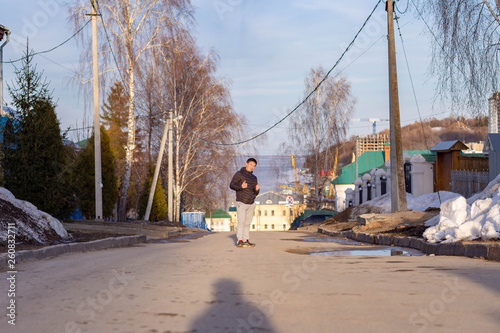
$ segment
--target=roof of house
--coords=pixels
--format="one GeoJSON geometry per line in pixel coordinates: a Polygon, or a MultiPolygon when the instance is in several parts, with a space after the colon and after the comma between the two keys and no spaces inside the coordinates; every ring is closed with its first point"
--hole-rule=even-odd
{"type": "Polygon", "coordinates": [[[302,214],[298,216],[299,221],[300,220],[304,220],[309,217],[315,215],[334,216],[338,214],[338,212],[327,210],[305,210],[302,214]]]}
{"type": "Polygon", "coordinates": [[[230,218],[231,218],[231,215],[225,211],[221,209],[216,209],[209,212],[205,213],[205,218],[219,219],[230,218]]]}
{"type": "MultiPolygon", "coordinates": [[[[358,161],[358,174],[362,174],[370,171],[374,168],[379,168],[384,166],[385,162],[384,155],[384,151],[367,151],[359,156],[358,161]]],[[[340,176],[339,176],[332,181],[333,184],[351,184],[356,180],[355,173],[355,163],[352,163],[343,167],[342,167],[340,176]]]]}
{"type": "Polygon", "coordinates": [[[487,136],[487,138],[484,147],[483,151],[500,151],[500,134],[496,133],[489,133],[487,136]]]}
{"type": "MultiPolygon", "coordinates": [[[[360,177],[364,174],[369,172],[375,168],[381,168],[385,169],[385,164],[384,151],[367,151],[359,156],[358,163],[358,173],[360,177]]],[[[332,184],[352,184],[355,180],[355,163],[352,163],[344,167],[340,170],[342,171],[341,175],[336,178],[332,182],[332,184]]],[[[435,153],[432,153],[428,150],[410,150],[406,151],[403,151],[404,155],[412,156],[418,154],[422,155],[428,162],[432,162],[436,160],[435,153]]]]}
{"type": "MultiPolygon", "coordinates": [[[[255,200],[257,202],[262,205],[267,204],[271,205],[276,205],[282,202],[286,201],[286,199],[288,195],[285,195],[275,191],[268,191],[257,196],[255,200]]],[[[289,195],[294,198],[294,202],[297,202],[299,199],[299,195],[298,197],[295,193],[294,195],[289,195]]]]}
{"type": "Polygon", "coordinates": [[[455,140],[451,141],[444,141],[437,144],[429,150],[432,152],[443,152],[460,150],[465,150],[470,149],[464,144],[458,140],[455,140]]]}

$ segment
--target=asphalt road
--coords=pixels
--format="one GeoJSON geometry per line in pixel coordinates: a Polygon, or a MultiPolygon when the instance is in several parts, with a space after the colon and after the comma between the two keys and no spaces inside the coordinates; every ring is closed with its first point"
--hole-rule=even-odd
{"type": "Polygon", "coordinates": [[[252,232],[252,240],[258,245],[254,248],[236,248],[234,234],[216,233],[196,239],[164,243],[141,244],[133,247],[65,255],[52,259],[19,263],[16,268],[15,298],[8,297],[8,290],[12,286],[5,271],[0,282],[0,304],[4,312],[0,325],[0,332],[105,332],[369,332],[500,332],[500,263],[462,257],[313,255],[299,254],[310,251],[370,249],[374,246],[356,246],[326,242],[304,241],[318,234],[296,232],[252,232]],[[8,309],[10,299],[15,299],[15,326],[9,324],[8,309]]]}

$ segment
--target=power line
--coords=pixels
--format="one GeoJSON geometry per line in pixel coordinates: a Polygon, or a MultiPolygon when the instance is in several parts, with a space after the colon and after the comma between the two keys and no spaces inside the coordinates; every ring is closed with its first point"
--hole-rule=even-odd
{"type": "MultiPolygon", "coordinates": [[[[121,78],[123,82],[126,82],[121,71],[119,69],[118,63],[114,52],[111,43],[110,38],[109,38],[106,26],[102,17],[102,14],[98,0],[95,0],[97,7],[96,11],[101,20],[104,30],[108,45],[117,69],[121,78]]],[[[92,6],[93,6],[93,2],[94,1],[90,0],[92,6]]]]}
{"type": "MultiPolygon", "coordinates": [[[[441,50],[451,59],[445,49],[443,44],[440,43],[437,37],[424,18],[422,14],[413,0],[408,0],[411,1],[417,12],[419,16],[422,20],[429,31],[435,40],[438,46],[440,46],[441,50]]],[[[477,92],[478,92],[485,97],[487,97],[481,89],[469,79],[470,80],[468,80],[477,92]]],[[[468,77],[467,76],[460,68],[456,63],[452,61],[452,63],[461,73],[464,77],[468,77]]]]}
{"type": "Polygon", "coordinates": [[[399,10],[398,6],[395,4],[394,3],[395,7],[400,14],[404,14],[408,11],[409,7],[409,0],[407,0],[407,5],[404,11],[399,10]]]}
{"type": "Polygon", "coordinates": [[[396,14],[395,18],[397,25],[399,34],[401,41],[402,46],[405,59],[408,72],[412,89],[417,109],[422,129],[422,133],[424,137],[425,145],[427,148],[428,146],[427,137],[426,137],[423,125],[419,106],[417,98],[413,81],[409,64],[405,47],[404,42],[399,24],[399,20],[396,14]]]}
{"type": "MultiPolygon", "coordinates": [[[[37,52],[29,56],[41,55],[40,54],[48,53],[62,46],[72,39],[73,38],[85,28],[90,22],[89,20],[88,22],[84,24],[81,28],[70,37],[63,42],[54,47],[50,49],[45,51],[37,52]]],[[[27,58],[28,57],[23,57],[16,60],[10,61],[5,61],[2,63],[10,63],[12,64],[16,62],[21,61],[27,58]]]]}
{"type": "Polygon", "coordinates": [[[365,21],[352,40],[338,59],[331,69],[327,72],[323,78],[309,94],[293,109],[276,123],[267,129],[260,133],[253,136],[248,139],[242,141],[230,143],[215,142],[199,137],[198,138],[210,144],[225,146],[240,145],[246,143],[255,139],[265,134],[274,128],[286,119],[292,114],[307,101],[312,94],[319,88],[341,61],[345,55],[350,49],[374,13],[376,9],[382,0],[379,0],[365,21]]]}

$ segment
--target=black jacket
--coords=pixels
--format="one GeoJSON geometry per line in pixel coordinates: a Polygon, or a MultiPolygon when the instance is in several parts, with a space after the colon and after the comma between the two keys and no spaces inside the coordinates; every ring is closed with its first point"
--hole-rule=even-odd
{"type": "Polygon", "coordinates": [[[247,171],[245,167],[242,168],[234,174],[230,184],[230,188],[236,192],[236,201],[238,201],[247,204],[253,204],[256,197],[259,193],[259,190],[256,190],[256,186],[258,183],[257,177],[251,172],[247,171]],[[242,185],[245,180],[247,184],[247,188],[242,188],[242,185]]]}

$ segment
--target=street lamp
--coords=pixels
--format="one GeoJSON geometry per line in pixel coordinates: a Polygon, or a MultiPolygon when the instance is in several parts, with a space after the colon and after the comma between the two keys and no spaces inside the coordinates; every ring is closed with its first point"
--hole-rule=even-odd
{"type": "Polygon", "coordinates": [[[9,29],[4,26],[0,25],[0,41],[2,41],[4,37],[4,35],[6,35],[6,39],[4,43],[0,46],[0,116],[4,116],[3,103],[3,48],[9,41],[10,33],[9,29]]]}

